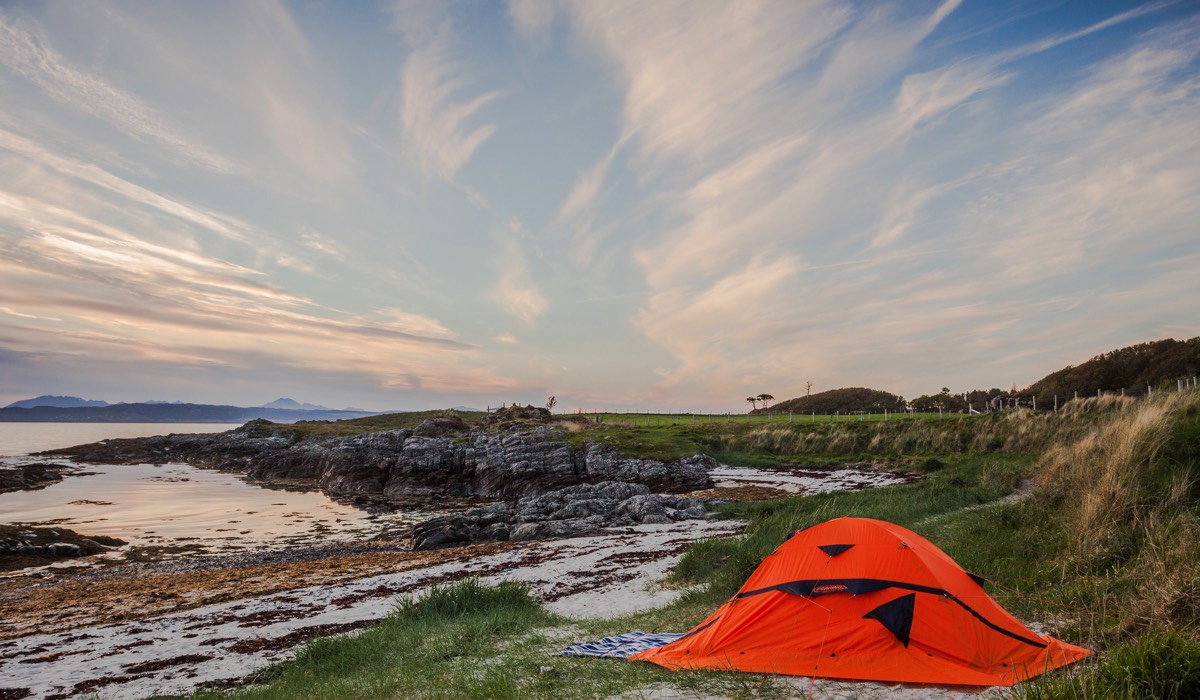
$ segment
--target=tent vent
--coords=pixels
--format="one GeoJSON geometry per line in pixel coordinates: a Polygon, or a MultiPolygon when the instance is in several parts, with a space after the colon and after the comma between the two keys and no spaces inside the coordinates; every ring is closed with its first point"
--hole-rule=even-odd
{"type": "Polygon", "coordinates": [[[829,545],[822,545],[818,546],[819,549],[830,557],[836,556],[853,547],[853,544],[833,544],[829,545]]]}
{"type": "Polygon", "coordinates": [[[911,593],[878,606],[863,616],[864,619],[875,619],[898,638],[906,648],[909,644],[916,593],[911,593]]]}

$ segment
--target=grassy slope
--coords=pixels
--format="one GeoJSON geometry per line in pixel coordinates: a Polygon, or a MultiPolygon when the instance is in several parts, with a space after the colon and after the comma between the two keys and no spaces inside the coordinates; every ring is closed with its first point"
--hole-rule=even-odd
{"type": "Polygon", "coordinates": [[[759,675],[669,672],[652,665],[554,657],[547,654],[571,641],[637,629],[686,630],[728,597],[763,557],[793,529],[841,515],[875,516],[905,525],[931,539],[968,569],[989,579],[991,593],[1021,618],[1049,623],[1053,633],[1075,642],[1112,650],[1098,666],[1033,684],[1022,691],[1030,698],[1183,698],[1200,696],[1200,646],[1196,643],[1200,604],[1200,521],[1196,507],[1200,492],[1200,394],[1193,393],[1125,410],[1051,417],[1022,415],[955,422],[918,421],[900,427],[803,430],[751,424],[743,430],[702,431],[680,424],[670,433],[645,433],[615,425],[573,436],[612,439],[660,457],[675,444],[704,449],[717,445],[744,459],[831,459],[868,445],[873,453],[904,460],[920,454],[939,454],[945,464],[922,481],[892,488],[725,506],[721,514],[750,520],[743,537],[697,543],[676,569],[676,584],[699,584],[673,606],[621,619],[584,622],[565,636],[552,633],[556,622],[509,586],[497,594],[454,590],[437,594],[460,603],[408,606],[381,625],[355,637],[315,642],[295,661],[270,670],[265,687],[235,692],[237,697],[604,697],[628,689],[664,684],[733,697],[767,697],[786,693],[774,678],[759,675]],[[1020,503],[996,504],[1024,476],[1038,479],[1034,497],[1020,503]]]}

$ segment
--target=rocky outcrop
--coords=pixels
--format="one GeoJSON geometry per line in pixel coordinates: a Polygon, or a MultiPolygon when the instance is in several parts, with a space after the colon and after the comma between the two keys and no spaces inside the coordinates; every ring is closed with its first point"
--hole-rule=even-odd
{"type": "Polygon", "coordinates": [[[25,463],[27,464],[0,465],[0,493],[27,490],[34,490],[44,488],[62,480],[65,474],[75,470],[74,466],[50,463],[25,463]]]}
{"type": "Polygon", "coordinates": [[[87,556],[107,551],[125,544],[122,540],[101,536],[88,537],[67,529],[8,525],[0,524],[0,571],[10,571],[32,566],[49,564],[58,559],[87,556]]]}
{"type": "Polygon", "coordinates": [[[517,499],[577,485],[616,481],[645,485],[651,492],[676,493],[712,487],[708,472],[718,465],[712,458],[700,455],[669,462],[621,457],[614,449],[600,444],[588,444],[580,450],[566,441],[561,427],[516,425],[508,431],[463,433],[454,425],[423,424],[415,430],[395,430],[367,433],[351,437],[316,440],[299,438],[297,433],[258,420],[233,431],[207,435],[174,435],[128,440],[114,440],[58,451],[78,461],[108,463],[177,462],[241,473],[263,481],[308,483],[336,496],[380,496],[395,500],[441,496],[492,499],[517,499]]]}
{"type": "Polygon", "coordinates": [[[513,503],[498,503],[460,513],[427,520],[414,526],[413,549],[421,550],[484,542],[545,540],[594,534],[607,527],[645,523],[661,523],[707,517],[702,501],[691,498],[653,494],[645,485],[626,482],[606,481],[596,484],[575,485],[540,495],[522,498],[513,503]]]}

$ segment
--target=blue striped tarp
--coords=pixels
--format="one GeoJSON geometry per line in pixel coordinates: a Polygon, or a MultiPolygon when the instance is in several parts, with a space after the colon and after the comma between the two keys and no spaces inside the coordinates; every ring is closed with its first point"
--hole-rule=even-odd
{"type": "Polygon", "coordinates": [[[559,655],[602,657],[627,658],[639,652],[649,649],[656,648],[676,641],[685,635],[681,633],[652,633],[636,631],[610,637],[596,641],[582,643],[567,647],[559,655]]]}

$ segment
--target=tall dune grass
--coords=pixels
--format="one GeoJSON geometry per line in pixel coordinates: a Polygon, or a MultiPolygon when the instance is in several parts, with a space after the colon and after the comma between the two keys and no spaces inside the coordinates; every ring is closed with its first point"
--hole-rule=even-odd
{"type": "Polygon", "coordinates": [[[1200,620],[1200,473],[1200,392],[1187,392],[1141,403],[1104,427],[1071,444],[1048,450],[1038,463],[1035,507],[1059,514],[1068,546],[1063,562],[1065,573],[1086,577],[1101,575],[1118,585],[1108,586],[1111,599],[1103,602],[1117,613],[1119,634],[1194,628],[1200,620]]]}

